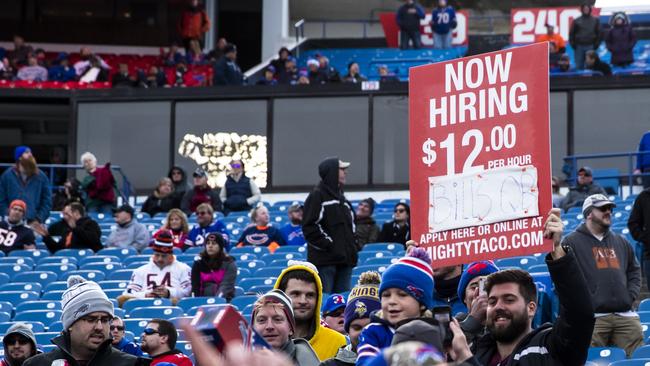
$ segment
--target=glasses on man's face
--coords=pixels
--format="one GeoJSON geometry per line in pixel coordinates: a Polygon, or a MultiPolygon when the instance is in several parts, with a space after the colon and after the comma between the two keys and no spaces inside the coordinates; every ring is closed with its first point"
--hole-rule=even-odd
{"type": "Polygon", "coordinates": [[[18,343],[20,345],[25,345],[29,343],[29,341],[27,338],[23,337],[9,337],[11,338],[7,338],[3,341],[8,345],[13,345],[16,343],[18,343]]]}
{"type": "Polygon", "coordinates": [[[95,324],[99,321],[102,325],[107,324],[112,320],[112,317],[108,316],[86,316],[82,318],[82,320],[90,324],[95,324]]]}
{"type": "Polygon", "coordinates": [[[152,328],[145,328],[143,331],[144,334],[147,335],[159,334],[161,333],[157,330],[152,328]]]}
{"type": "Polygon", "coordinates": [[[402,208],[398,208],[400,209],[395,209],[394,213],[395,212],[396,213],[402,213],[406,212],[406,210],[402,208]]]}
{"type": "Polygon", "coordinates": [[[123,326],[110,326],[110,330],[112,331],[113,330],[124,331],[125,329],[125,327],[123,326]]]}
{"type": "Polygon", "coordinates": [[[611,206],[605,206],[601,207],[597,207],[595,208],[601,212],[611,212],[613,211],[613,207],[611,206]]]}
{"type": "Polygon", "coordinates": [[[344,308],[341,308],[326,314],[325,316],[330,317],[338,317],[342,316],[344,312],[344,308]]]}

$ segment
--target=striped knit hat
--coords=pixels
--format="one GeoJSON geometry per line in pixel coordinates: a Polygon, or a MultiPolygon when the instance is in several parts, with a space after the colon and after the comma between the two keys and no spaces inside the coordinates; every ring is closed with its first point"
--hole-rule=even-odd
{"type": "Polygon", "coordinates": [[[296,333],[295,332],[295,324],[294,311],[292,306],[292,302],[291,298],[287,296],[284,292],[278,289],[274,289],[260,296],[253,306],[253,312],[251,316],[251,324],[253,324],[257,313],[259,309],[269,302],[282,305],[283,309],[291,328],[292,332],[296,333]]]}
{"type": "Polygon", "coordinates": [[[161,231],[151,239],[150,245],[155,252],[166,253],[173,253],[173,237],[170,231],[164,230],[166,231],[161,231]]]}
{"type": "Polygon", "coordinates": [[[433,279],[433,272],[430,264],[431,260],[425,250],[420,248],[414,248],[409,254],[387,268],[383,274],[379,289],[379,299],[384,291],[390,288],[397,288],[405,291],[428,309],[430,309],[434,306],[433,297],[434,284],[433,279]]]}

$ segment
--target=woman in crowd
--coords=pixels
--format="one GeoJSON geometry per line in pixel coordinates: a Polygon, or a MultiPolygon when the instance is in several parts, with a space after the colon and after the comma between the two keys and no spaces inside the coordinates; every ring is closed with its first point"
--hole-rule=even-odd
{"type": "Polygon", "coordinates": [[[224,214],[234,211],[247,211],[252,209],[261,199],[261,192],[259,188],[253,180],[246,176],[244,169],[244,164],[242,160],[232,160],[230,164],[231,171],[225,183],[220,192],[220,198],[224,205],[224,214]]]}
{"type": "Polygon", "coordinates": [[[189,243],[188,234],[189,230],[188,219],[184,212],[177,208],[172,208],[168,213],[163,226],[152,236],[156,237],[159,232],[166,231],[171,232],[174,247],[182,249],[189,243]]]}
{"type": "Polygon", "coordinates": [[[170,178],[165,177],[160,179],[157,187],[144,203],[140,211],[148,213],[152,218],[156,213],[167,212],[174,208],[179,208],[180,205],[176,195],[174,195],[174,186],[170,178]]]}
{"type": "Polygon", "coordinates": [[[395,205],[394,210],[393,220],[383,224],[382,230],[379,239],[380,242],[400,243],[405,244],[410,238],[410,208],[408,204],[401,202],[395,205]]]}
{"type": "Polygon", "coordinates": [[[97,167],[97,159],[91,152],[87,152],[82,155],[80,160],[88,174],[83,180],[81,184],[82,189],[87,193],[86,209],[88,213],[96,212],[100,212],[108,215],[112,214],[112,209],[115,208],[117,196],[117,185],[114,177],[111,171],[111,163],[106,163],[104,167],[97,167]]]}
{"type": "Polygon", "coordinates": [[[185,171],[181,168],[177,166],[173,166],[170,170],[168,174],[168,178],[170,178],[174,186],[174,193],[178,196],[180,199],[189,188],[185,171]]]}
{"type": "Polygon", "coordinates": [[[194,262],[191,273],[192,289],[194,296],[219,296],[225,298],[228,302],[235,296],[235,290],[234,286],[237,274],[237,267],[233,258],[227,255],[224,250],[225,246],[225,241],[220,233],[209,233],[206,238],[205,243],[205,248],[200,255],[200,259],[194,262]]]}
{"type": "Polygon", "coordinates": [[[348,65],[348,72],[343,79],[343,82],[358,83],[365,81],[368,81],[366,77],[360,74],[359,66],[358,63],[354,62],[350,62],[348,65]]]}
{"type": "Polygon", "coordinates": [[[267,207],[260,205],[251,211],[251,220],[253,224],[247,227],[243,232],[236,247],[249,246],[266,246],[272,254],[279,246],[285,245],[284,239],[277,228],[269,225],[270,216],[267,207]]]}

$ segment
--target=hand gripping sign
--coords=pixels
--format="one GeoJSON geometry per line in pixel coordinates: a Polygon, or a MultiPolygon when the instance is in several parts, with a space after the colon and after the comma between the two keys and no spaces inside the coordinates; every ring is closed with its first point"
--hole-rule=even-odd
{"type": "Polygon", "coordinates": [[[544,215],[551,209],[549,109],[548,49],[547,42],[445,62],[411,68],[409,76],[410,178],[412,237],[428,250],[437,267],[546,251],[552,249],[552,241],[543,238],[544,215]]]}

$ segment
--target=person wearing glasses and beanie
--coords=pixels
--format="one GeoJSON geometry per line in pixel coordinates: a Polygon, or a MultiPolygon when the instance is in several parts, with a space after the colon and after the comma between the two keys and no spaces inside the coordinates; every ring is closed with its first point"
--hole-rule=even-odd
{"type": "Polygon", "coordinates": [[[30,358],[22,365],[29,366],[49,366],[53,365],[86,366],[121,366],[144,365],[148,364],[148,360],[124,353],[111,346],[112,342],[109,325],[114,316],[114,309],[113,304],[98,284],[92,281],[87,281],[80,276],[72,275],[67,280],[68,288],[62,295],[61,303],[62,307],[61,321],[64,329],[61,334],[50,341],[58,347],[47,353],[41,353],[30,358]]]}
{"type": "Polygon", "coordinates": [[[141,348],[150,355],[152,359],[150,365],[153,366],[159,364],[182,366],[192,366],[193,364],[190,358],[185,355],[179,350],[175,348],[178,335],[176,328],[171,322],[161,319],[151,319],[143,331],[141,337],[141,348]]]}
{"type": "Polygon", "coordinates": [[[235,211],[250,211],[257,203],[261,201],[261,192],[254,180],[246,176],[244,169],[244,162],[240,159],[233,159],[230,164],[231,170],[224,185],[220,191],[220,198],[223,203],[224,210],[224,214],[235,211]]]}
{"type": "Polygon", "coordinates": [[[379,239],[380,242],[397,243],[405,244],[411,238],[410,233],[410,208],[408,204],[400,202],[395,205],[394,210],[393,220],[383,224],[379,239]]]}
{"type": "Polygon", "coordinates": [[[9,328],[3,338],[4,352],[4,359],[0,361],[0,366],[20,366],[29,358],[41,352],[37,350],[35,337],[33,332],[27,324],[22,322],[16,322],[9,328]]]}

